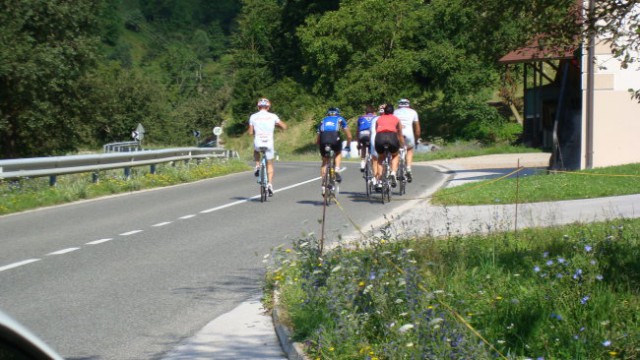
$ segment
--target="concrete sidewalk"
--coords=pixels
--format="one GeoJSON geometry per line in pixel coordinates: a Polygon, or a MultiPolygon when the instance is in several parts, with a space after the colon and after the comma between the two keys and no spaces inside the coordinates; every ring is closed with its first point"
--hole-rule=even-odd
{"type": "MultiPolygon", "coordinates": [[[[432,206],[426,198],[442,186],[454,186],[472,181],[484,180],[503,176],[512,172],[520,166],[526,168],[517,175],[526,176],[547,168],[550,154],[546,153],[489,155],[462,159],[432,161],[414,165],[428,165],[450,175],[441,183],[435,184],[425,192],[420,199],[409,200],[388,217],[403,225],[395,230],[401,237],[403,229],[411,229],[411,234],[405,235],[428,234],[437,236],[511,230],[537,226],[548,226],[582,222],[589,222],[617,218],[640,218],[640,195],[636,195],[568,201],[512,205],[453,206],[449,207],[432,206]]],[[[261,306],[258,295],[230,312],[212,321],[195,336],[183,345],[177,348],[167,356],[165,360],[188,359],[221,359],[225,360],[262,359],[304,359],[299,346],[294,346],[288,339],[287,330],[276,318],[265,313],[261,306]]],[[[365,229],[376,229],[388,220],[382,218],[361,228],[365,229]]],[[[354,233],[345,240],[360,238],[360,234],[354,233]]]]}

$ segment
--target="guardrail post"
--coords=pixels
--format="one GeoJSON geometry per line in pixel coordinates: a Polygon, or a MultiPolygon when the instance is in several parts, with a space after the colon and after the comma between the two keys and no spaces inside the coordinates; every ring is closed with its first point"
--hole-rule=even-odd
{"type": "Polygon", "coordinates": [[[94,183],[94,184],[99,182],[99,175],[97,171],[92,173],[92,183],[94,183]]]}
{"type": "Polygon", "coordinates": [[[155,174],[156,172],[156,164],[152,164],[151,166],[150,164],[150,172],[151,174],[155,174]]]}
{"type": "Polygon", "coordinates": [[[49,178],[49,185],[51,186],[55,186],[57,181],[57,176],[55,175],[51,175],[49,178]]]}
{"type": "Polygon", "coordinates": [[[124,170],[124,176],[126,180],[130,179],[131,168],[129,167],[125,167],[124,170]]]}

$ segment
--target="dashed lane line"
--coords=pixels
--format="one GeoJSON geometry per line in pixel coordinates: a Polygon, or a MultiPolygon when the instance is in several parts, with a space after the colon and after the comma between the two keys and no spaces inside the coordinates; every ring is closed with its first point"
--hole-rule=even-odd
{"type": "Polygon", "coordinates": [[[95,245],[99,244],[113,240],[113,238],[103,238],[105,239],[101,239],[88,242],[84,245],[95,245]]]}
{"type": "Polygon", "coordinates": [[[71,247],[73,248],[68,248],[59,250],[54,252],[48,253],[47,256],[56,255],[60,255],[69,253],[81,249],[78,247],[71,247]]]}
{"type": "Polygon", "coordinates": [[[14,263],[0,267],[0,272],[18,267],[20,266],[29,264],[35,262],[39,261],[42,259],[38,259],[32,258],[34,259],[29,259],[14,263]]]}
{"type": "MultiPolygon", "coordinates": [[[[237,205],[259,198],[260,194],[249,198],[233,202],[213,208],[200,211],[201,214],[206,214],[237,205]]],[[[0,267],[0,272],[42,260],[37,258],[33,258],[10,264],[0,267]]],[[[309,180],[291,185],[274,191],[275,193],[287,190],[319,180],[320,176],[309,180]]],[[[78,247],[73,247],[59,250],[54,252],[48,253],[47,256],[66,254],[81,249],[78,247]]],[[[84,245],[95,245],[104,243],[113,240],[113,238],[104,238],[88,242],[84,245]]],[[[129,236],[145,231],[143,230],[134,230],[119,234],[119,236],[129,236]]],[[[160,227],[173,223],[170,221],[162,222],[152,225],[154,227],[160,227]]],[[[190,214],[181,217],[178,219],[185,220],[198,216],[195,214],[190,214]]]]}

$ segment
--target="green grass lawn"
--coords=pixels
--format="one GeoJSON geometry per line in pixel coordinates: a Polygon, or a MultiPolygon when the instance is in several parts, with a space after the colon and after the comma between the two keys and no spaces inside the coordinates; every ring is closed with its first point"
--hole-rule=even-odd
{"type": "Polygon", "coordinates": [[[549,173],[542,171],[535,175],[504,179],[499,181],[488,180],[480,182],[469,183],[454,187],[441,189],[432,195],[432,203],[440,205],[468,205],[533,202],[591,198],[620,195],[636,194],[640,193],[640,164],[627,164],[629,165],[616,166],[569,172],[549,173]]]}

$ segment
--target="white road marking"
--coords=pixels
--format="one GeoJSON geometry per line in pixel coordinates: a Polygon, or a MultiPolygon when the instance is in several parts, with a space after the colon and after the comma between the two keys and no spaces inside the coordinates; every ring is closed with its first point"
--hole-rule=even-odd
{"type": "Polygon", "coordinates": [[[68,248],[60,250],[53,252],[47,254],[47,256],[56,255],[60,255],[72,252],[81,249],[77,247],[72,247],[74,248],[68,248]]]}
{"type": "Polygon", "coordinates": [[[26,260],[14,263],[0,267],[0,272],[18,267],[24,265],[35,262],[40,261],[40,259],[30,259],[26,260]]]}
{"type": "Polygon", "coordinates": [[[113,240],[113,238],[103,238],[105,239],[101,239],[93,241],[86,243],[86,245],[95,245],[99,244],[113,240]]]}
{"type": "MultiPolygon", "coordinates": [[[[237,201],[209,209],[200,211],[200,213],[204,214],[213,212],[227,208],[233,206],[241,204],[260,197],[260,195],[256,195],[249,198],[237,201]]],[[[288,186],[274,191],[276,193],[297,187],[312,182],[316,181],[320,179],[320,176],[309,180],[288,186]]]]}
{"type": "MultiPolygon", "coordinates": [[[[200,211],[200,213],[205,214],[241,204],[260,197],[260,194],[246,199],[237,201],[206,210],[200,211]]],[[[0,272],[35,262],[39,261],[42,259],[33,258],[0,267],[0,272]]],[[[309,180],[288,186],[274,191],[274,193],[290,189],[307,184],[308,183],[316,181],[320,179],[320,176],[309,180]]],[[[60,255],[72,252],[81,249],[77,247],[59,250],[48,254],[46,256],[56,255],[60,255]]],[[[113,238],[105,238],[85,243],[88,245],[95,245],[107,242],[113,240],[113,238]]],[[[135,230],[119,234],[121,236],[128,236],[142,232],[145,230],[135,230]]],[[[154,227],[160,227],[173,223],[169,221],[167,222],[163,222],[152,225],[154,227]]],[[[191,214],[178,218],[181,219],[190,219],[198,215],[191,214]]]]}

